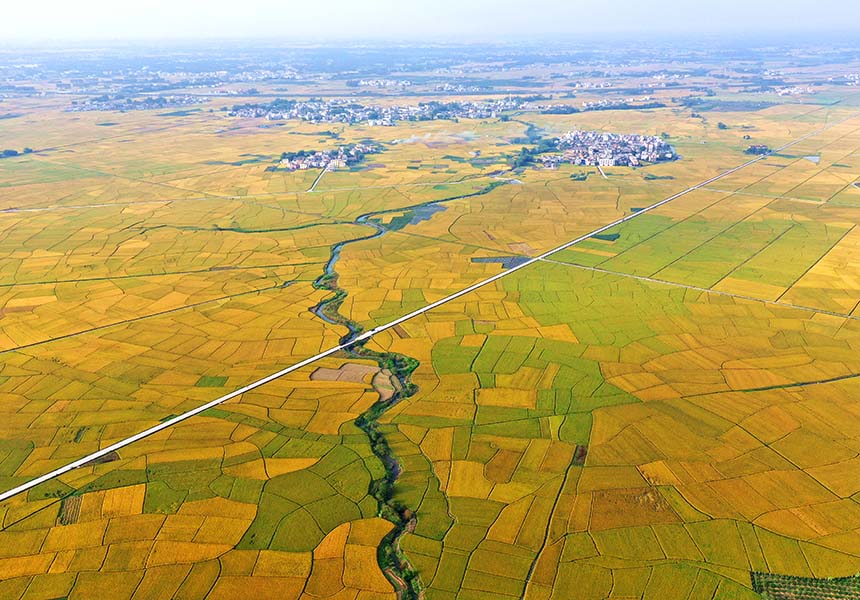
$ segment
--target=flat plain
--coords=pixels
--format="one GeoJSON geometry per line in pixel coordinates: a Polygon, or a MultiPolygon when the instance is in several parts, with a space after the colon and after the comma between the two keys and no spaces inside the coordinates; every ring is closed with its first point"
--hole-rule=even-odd
{"type": "MultiPolygon", "coordinates": [[[[776,590],[860,573],[860,187],[860,93],[824,82],[802,97],[767,96],[768,107],[720,108],[749,98],[705,74],[683,85],[721,88],[713,109],[684,105],[677,89],[654,92],[664,107],[556,113],[522,110],[490,118],[400,122],[393,126],[329,124],[228,116],[220,107],[256,101],[254,96],[211,100],[212,111],[68,112],[64,95],[6,97],[0,111],[21,116],[0,120],[3,145],[37,150],[0,161],[0,493],[22,484],[341,343],[351,333],[366,332],[687,189],[691,192],[376,335],[362,347],[343,350],[0,503],[0,598],[410,598],[420,593],[427,599],[553,598],[754,599],[776,590]],[[680,159],[636,168],[563,165],[555,170],[511,164],[531,130],[548,139],[576,129],[665,136],[680,159]],[[384,144],[384,152],[356,168],[292,172],[276,168],[281,153],[335,147],[368,139],[384,144]],[[748,162],[751,143],[785,148],[700,188],[699,184],[748,162]]],[[[523,92],[561,94],[559,80],[537,66],[521,82],[523,92]]],[[[350,89],[329,80],[329,94],[350,89]]]]}

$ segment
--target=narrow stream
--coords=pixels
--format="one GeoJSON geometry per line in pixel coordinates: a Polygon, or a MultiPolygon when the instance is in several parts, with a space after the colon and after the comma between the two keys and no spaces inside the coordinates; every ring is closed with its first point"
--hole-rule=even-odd
{"type": "MultiPolygon", "coordinates": [[[[415,393],[418,389],[411,381],[411,375],[419,364],[416,359],[399,354],[379,352],[367,349],[363,340],[345,351],[348,357],[376,361],[381,369],[387,369],[399,380],[400,388],[388,401],[379,400],[354,422],[368,437],[373,453],[382,463],[385,469],[385,476],[371,483],[369,492],[379,502],[379,514],[394,524],[394,528],[382,541],[378,549],[378,561],[383,572],[394,587],[399,598],[406,600],[417,600],[421,597],[422,585],[419,576],[399,546],[400,538],[415,527],[417,519],[413,511],[394,499],[393,489],[401,471],[401,466],[379,426],[379,418],[392,406],[415,393]]],[[[340,242],[332,246],[330,256],[323,273],[314,283],[315,288],[333,293],[310,310],[329,324],[344,326],[349,330],[340,343],[349,343],[363,332],[364,327],[338,312],[349,292],[338,286],[337,264],[343,250],[347,245],[377,238],[415,222],[429,218],[441,209],[443,203],[484,195],[508,181],[495,181],[475,192],[426,202],[407,207],[370,212],[356,218],[353,224],[369,226],[375,229],[372,234],[340,242]],[[401,222],[397,227],[386,227],[373,219],[383,214],[404,213],[411,216],[408,222],[401,222]]]]}

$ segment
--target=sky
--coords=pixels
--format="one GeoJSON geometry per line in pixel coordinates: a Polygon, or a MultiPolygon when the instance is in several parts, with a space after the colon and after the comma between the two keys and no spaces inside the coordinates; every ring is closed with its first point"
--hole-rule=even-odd
{"type": "Polygon", "coordinates": [[[11,0],[0,9],[0,43],[21,41],[196,39],[203,38],[263,38],[283,41],[386,40],[429,40],[494,41],[545,36],[584,36],[609,33],[635,34],[640,36],[696,33],[745,35],[751,33],[811,34],[856,30],[860,18],[859,0],[456,0],[52,0],[11,0]]]}

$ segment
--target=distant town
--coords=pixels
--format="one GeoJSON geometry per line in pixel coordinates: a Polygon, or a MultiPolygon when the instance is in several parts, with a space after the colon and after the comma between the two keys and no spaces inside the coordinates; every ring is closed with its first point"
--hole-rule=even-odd
{"type": "Polygon", "coordinates": [[[382,79],[376,78],[374,79],[362,79],[357,81],[348,81],[346,85],[350,87],[387,88],[408,88],[414,84],[408,80],[404,80],[382,79]]]}
{"type": "Polygon", "coordinates": [[[664,103],[655,101],[651,96],[636,98],[632,97],[623,99],[605,99],[597,101],[585,102],[582,103],[582,111],[611,110],[638,109],[660,108],[665,107],[664,103]]]}
{"type": "Polygon", "coordinates": [[[187,107],[205,103],[206,99],[199,96],[187,95],[155,96],[147,96],[139,99],[105,95],[78,102],[73,102],[66,112],[116,111],[156,110],[187,107]]]}
{"type": "Polygon", "coordinates": [[[234,106],[229,113],[232,117],[251,118],[264,118],[268,120],[300,120],[316,124],[324,123],[365,124],[372,126],[393,126],[399,121],[453,120],[461,118],[479,119],[496,118],[505,112],[524,108],[527,102],[519,98],[506,98],[479,102],[426,102],[410,105],[406,104],[375,106],[361,104],[352,100],[336,99],[312,99],[304,101],[279,99],[267,104],[247,104],[234,106]]]}

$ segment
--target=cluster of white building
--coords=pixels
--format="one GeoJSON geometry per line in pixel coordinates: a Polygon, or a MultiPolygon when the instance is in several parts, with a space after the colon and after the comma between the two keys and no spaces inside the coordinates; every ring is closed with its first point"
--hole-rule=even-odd
{"type": "Polygon", "coordinates": [[[526,102],[516,98],[505,98],[478,102],[467,101],[461,102],[431,102],[409,105],[387,105],[371,106],[344,99],[312,99],[305,101],[277,100],[269,104],[250,104],[234,107],[229,115],[247,118],[264,118],[268,120],[301,120],[315,124],[324,123],[366,124],[372,126],[392,126],[399,121],[451,120],[461,118],[484,119],[497,117],[505,111],[522,108],[526,102]]]}
{"type": "Polygon", "coordinates": [[[362,79],[358,81],[358,87],[381,88],[405,88],[410,87],[414,84],[408,80],[378,79],[362,79]]]}
{"type": "Polygon", "coordinates": [[[860,86],[860,73],[849,73],[838,76],[828,78],[828,81],[832,83],[844,85],[851,86],[851,87],[860,86]]]}
{"type": "Polygon", "coordinates": [[[642,97],[629,97],[622,99],[604,99],[596,101],[586,101],[582,103],[583,110],[602,110],[611,109],[617,107],[626,107],[638,103],[646,103],[653,102],[654,98],[651,96],[644,96],[642,97]]]}
{"type": "Polygon", "coordinates": [[[71,106],[67,108],[66,112],[120,111],[159,110],[195,106],[208,101],[200,96],[186,95],[152,96],[145,96],[141,98],[130,98],[105,95],[81,101],[73,101],[71,106]]]}
{"type": "Polygon", "coordinates": [[[541,155],[539,159],[545,167],[554,168],[563,163],[579,165],[608,167],[619,166],[639,166],[644,163],[654,163],[675,160],[677,155],[673,147],[659,137],[634,134],[618,134],[595,131],[582,131],[574,130],[563,135],[555,141],[559,153],[541,155]]]}
{"type": "Polygon", "coordinates": [[[809,94],[813,93],[813,88],[806,86],[793,86],[787,87],[777,88],[775,91],[778,96],[797,96],[802,95],[809,94]]]}
{"type": "Polygon", "coordinates": [[[380,148],[373,144],[361,143],[343,146],[336,149],[319,151],[311,153],[302,153],[286,154],[279,163],[279,168],[286,169],[291,171],[313,169],[330,169],[345,168],[362,160],[365,155],[379,152],[380,148]]]}
{"type": "MultiPolygon", "coordinates": [[[[583,90],[596,89],[605,89],[612,88],[614,84],[612,82],[600,81],[593,82],[587,81],[582,82],[577,82],[571,86],[575,89],[583,90]]],[[[573,77],[573,74],[568,75],[573,77]]]]}
{"type": "Polygon", "coordinates": [[[477,93],[485,90],[485,87],[477,86],[473,85],[467,86],[460,84],[454,84],[447,82],[433,86],[435,92],[440,92],[460,94],[469,93],[477,93]]]}

